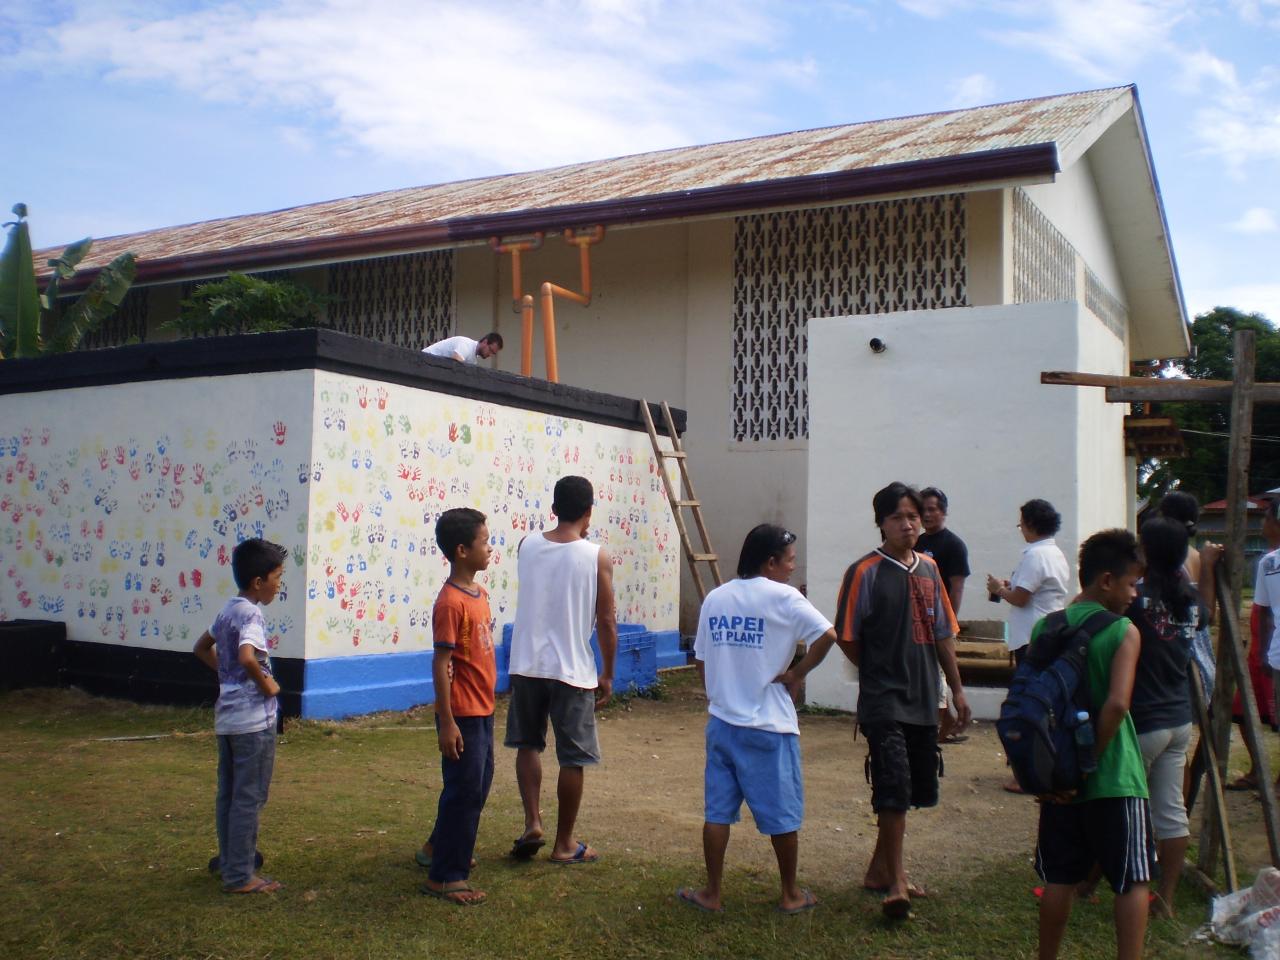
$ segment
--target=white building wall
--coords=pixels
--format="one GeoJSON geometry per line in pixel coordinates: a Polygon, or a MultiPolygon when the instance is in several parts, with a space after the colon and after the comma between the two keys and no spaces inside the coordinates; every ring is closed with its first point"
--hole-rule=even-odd
{"type": "MultiPolygon", "coordinates": [[[[1016,527],[1019,505],[1034,496],[1050,500],[1065,517],[1059,543],[1069,559],[1075,556],[1082,533],[1125,523],[1127,483],[1118,415],[1096,406],[1103,398],[1082,399],[1078,388],[1041,386],[1039,371],[1055,369],[1112,369],[1123,357],[1118,341],[1077,303],[1044,303],[816,320],[810,323],[810,458],[807,531],[810,599],[834,619],[836,595],[846,566],[879,544],[870,502],[874,492],[892,480],[942,486],[951,500],[950,527],[968,543],[972,571],[961,613],[965,619],[1006,615],[1008,606],[988,603],[981,579],[988,572],[1007,577],[1025,546],[1016,527]],[[880,336],[889,348],[879,355],[868,350],[869,339],[880,336]]],[[[806,689],[811,702],[850,710],[856,705],[856,671],[837,653],[813,674],[806,689]]]]}
{"type": "Polygon", "coordinates": [[[1055,182],[1022,187],[1025,193],[1074,247],[1086,264],[1119,299],[1125,300],[1124,290],[1102,205],[1087,155],[1060,173],[1055,182]]]}
{"type": "Polygon", "coordinates": [[[4,396],[0,433],[7,452],[0,475],[0,499],[10,504],[0,538],[0,567],[10,573],[0,581],[0,620],[31,618],[64,621],[70,640],[185,652],[212,621],[223,602],[237,593],[228,561],[238,539],[259,535],[290,548],[282,594],[264,613],[273,654],[303,657],[309,473],[312,441],[314,371],[302,370],[112,385],[4,396]]]}

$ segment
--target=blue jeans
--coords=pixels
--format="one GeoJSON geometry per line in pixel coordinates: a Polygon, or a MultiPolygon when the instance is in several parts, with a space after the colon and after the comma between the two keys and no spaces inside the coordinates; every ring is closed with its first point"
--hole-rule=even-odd
{"type": "Polygon", "coordinates": [[[273,770],[276,742],[275,727],[259,732],[217,736],[219,755],[216,823],[219,846],[219,862],[224,889],[234,889],[245,886],[253,876],[260,810],[266,803],[273,770]]]}
{"type": "Polygon", "coordinates": [[[447,883],[468,879],[481,814],[489,792],[494,772],[494,721],[491,715],[486,717],[455,717],[465,746],[457,761],[441,757],[443,786],[439,797],[437,819],[429,841],[432,846],[432,862],[428,877],[435,883],[447,883]]]}

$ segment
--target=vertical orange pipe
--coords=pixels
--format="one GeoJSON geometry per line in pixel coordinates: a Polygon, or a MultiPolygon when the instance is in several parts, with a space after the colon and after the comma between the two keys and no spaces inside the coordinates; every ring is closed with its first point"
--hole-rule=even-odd
{"type": "Polygon", "coordinates": [[[541,287],[542,307],[542,321],[546,359],[547,381],[554,383],[558,383],[558,365],[553,301],[554,297],[552,283],[544,282],[541,287]]]}
{"type": "Polygon", "coordinates": [[[522,344],[521,363],[521,375],[528,377],[532,375],[532,359],[534,324],[533,317],[534,309],[532,296],[525,294],[521,299],[522,344]]]}
{"type": "Polygon", "coordinates": [[[513,311],[518,311],[522,309],[523,286],[522,279],[521,255],[522,249],[521,245],[517,244],[511,246],[512,282],[513,311]]]}

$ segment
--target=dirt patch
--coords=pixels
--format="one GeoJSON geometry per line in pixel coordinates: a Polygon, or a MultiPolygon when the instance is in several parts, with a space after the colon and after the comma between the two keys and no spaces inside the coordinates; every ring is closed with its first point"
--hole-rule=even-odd
{"type": "MultiPolygon", "coordinates": [[[[700,864],[706,703],[694,675],[667,681],[667,698],[660,701],[637,700],[604,712],[599,726],[604,765],[588,772],[579,833],[608,854],[700,864]]],[[[982,723],[971,729],[968,742],[944,747],[945,770],[939,807],[910,813],[905,851],[912,876],[942,888],[955,885],[978,862],[1027,855],[1029,887],[1033,881],[1030,866],[1036,829],[1037,808],[1033,800],[1005,793],[1000,786],[1008,776],[993,725],[982,723]]],[[[806,819],[801,833],[800,870],[802,880],[828,889],[859,883],[873,847],[876,827],[862,765],[867,752],[864,738],[854,739],[854,721],[850,715],[801,717],[801,739],[806,791],[806,819]]],[[[733,829],[728,866],[772,875],[776,865],[768,839],[758,833],[744,805],[743,822],[733,829]]],[[[513,767],[501,754],[493,791],[515,790],[513,767]]],[[[551,810],[554,769],[548,768],[543,807],[551,810]]]]}

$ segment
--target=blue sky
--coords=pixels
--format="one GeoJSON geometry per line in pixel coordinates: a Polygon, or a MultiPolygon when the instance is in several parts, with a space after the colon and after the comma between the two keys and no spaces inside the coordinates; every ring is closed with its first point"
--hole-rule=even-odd
{"type": "Polygon", "coordinates": [[[527,0],[521,3],[414,0],[316,0],[165,2],[119,0],[9,0],[0,10],[0,101],[6,105],[4,147],[0,151],[0,205],[27,202],[37,246],[379,191],[696,143],[947,109],[1131,82],[1137,83],[1189,310],[1226,304],[1280,318],[1280,8],[1280,0],[1047,0],[847,0],[843,2],[683,2],[679,0],[527,0]]]}

